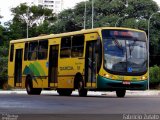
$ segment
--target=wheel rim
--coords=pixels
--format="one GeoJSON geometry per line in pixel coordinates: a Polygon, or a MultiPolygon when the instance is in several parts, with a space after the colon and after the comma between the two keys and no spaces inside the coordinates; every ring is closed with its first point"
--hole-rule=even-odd
{"type": "Polygon", "coordinates": [[[30,85],[28,83],[27,86],[27,91],[31,91],[30,85]]]}
{"type": "Polygon", "coordinates": [[[78,91],[81,91],[82,87],[83,89],[83,85],[82,81],[80,81],[78,87],[78,91]]]}

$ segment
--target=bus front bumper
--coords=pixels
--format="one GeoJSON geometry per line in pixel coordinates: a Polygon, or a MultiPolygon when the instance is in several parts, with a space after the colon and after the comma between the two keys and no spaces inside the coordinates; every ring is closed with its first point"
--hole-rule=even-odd
{"type": "Polygon", "coordinates": [[[110,79],[100,76],[98,76],[97,83],[97,89],[102,90],[106,90],[113,91],[122,89],[129,90],[145,90],[147,89],[148,81],[149,80],[144,80],[130,81],[129,84],[123,84],[124,81],[120,80],[114,80],[110,79]]]}

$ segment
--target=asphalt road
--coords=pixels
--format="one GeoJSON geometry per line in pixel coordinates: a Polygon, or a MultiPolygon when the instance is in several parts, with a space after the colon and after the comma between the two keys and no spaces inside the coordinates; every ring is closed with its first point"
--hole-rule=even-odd
{"type": "MultiPolygon", "coordinates": [[[[73,95],[68,97],[64,96],[52,95],[46,94],[38,96],[38,95],[15,94],[14,94],[0,94],[0,112],[4,118],[8,115],[11,115],[8,117],[17,117],[12,115],[28,116],[33,115],[30,117],[34,117],[34,115],[39,115],[41,119],[44,119],[44,117],[50,115],[51,119],[53,119],[53,114],[55,119],[56,118],[63,118],[64,120],[64,115],[66,120],[69,120],[72,115],[75,115],[76,118],[84,117],[84,120],[86,115],[95,118],[94,115],[99,116],[100,119],[103,115],[105,118],[107,113],[108,117],[113,117],[113,115],[119,115],[117,116],[122,118],[124,114],[156,114],[160,114],[160,96],[127,96],[124,98],[118,98],[115,96],[96,96],[80,97],[77,95],[73,95]]],[[[46,119],[47,120],[50,118],[46,119]]]]}

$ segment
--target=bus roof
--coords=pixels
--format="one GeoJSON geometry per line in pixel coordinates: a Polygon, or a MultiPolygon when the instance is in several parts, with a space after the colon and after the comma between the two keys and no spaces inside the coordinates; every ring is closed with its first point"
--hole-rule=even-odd
{"type": "Polygon", "coordinates": [[[68,32],[56,34],[42,35],[35,37],[21,39],[13,40],[10,41],[10,43],[17,43],[30,41],[39,40],[48,39],[61,37],[66,36],[76,35],[81,34],[89,33],[98,32],[103,29],[111,29],[124,30],[128,30],[140,32],[144,32],[144,31],[136,29],[129,28],[117,27],[100,27],[98,28],[88,29],[84,29],[77,31],[72,32],[68,32]]]}

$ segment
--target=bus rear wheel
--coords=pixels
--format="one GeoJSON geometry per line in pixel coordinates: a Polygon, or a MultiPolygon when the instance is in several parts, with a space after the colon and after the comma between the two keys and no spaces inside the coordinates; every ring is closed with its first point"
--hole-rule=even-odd
{"type": "Polygon", "coordinates": [[[87,89],[84,88],[84,82],[83,81],[79,81],[78,84],[78,88],[79,96],[83,97],[87,96],[87,91],[88,93],[87,89]]]}
{"type": "Polygon", "coordinates": [[[121,98],[125,96],[126,92],[126,90],[117,90],[116,93],[117,97],[121,97],[121,98]]]}
{"type": "Polygon", "coordinates": [[[41,88],[33,88],[32,81],[31,77],[27,77],[26,84],[26,90],[29,96],[30,95],[40,95],[42,90],[41,88]]]}

